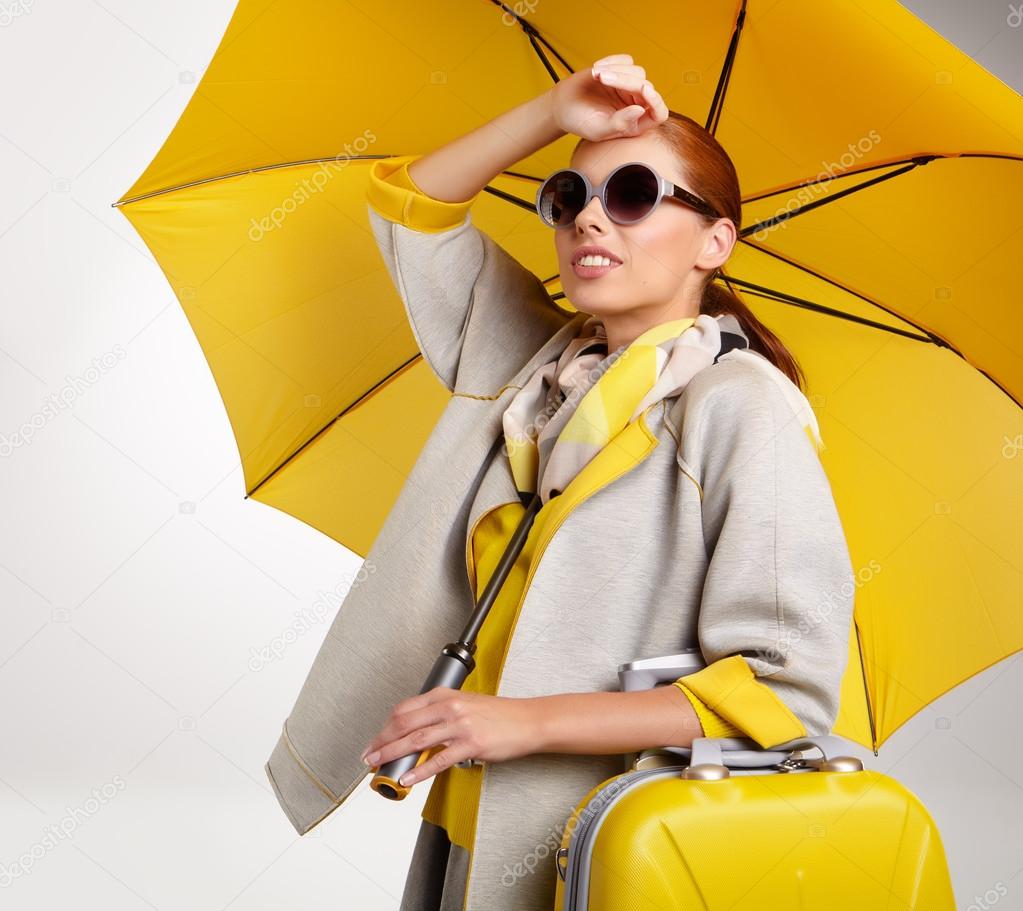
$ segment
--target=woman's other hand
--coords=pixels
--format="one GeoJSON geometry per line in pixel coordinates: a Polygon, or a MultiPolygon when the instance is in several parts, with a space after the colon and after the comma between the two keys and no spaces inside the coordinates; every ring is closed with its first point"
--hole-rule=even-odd
{"type": "Polygon", "coordinates": [[[644,68],[634,64],[630,54],[615,54],[597,60],[590,69],[579,71],[563,79],[550,89],[552,117],[559,128],[591,141],[597,141],[634,136],[667,119],[669,110],[660,95],[646,77],[644,68]]]}
{"type": "Polygon", "coordinates": [[[401,777],[401,784],[417,782],[443,771],[455,763],[467,759],[493,762],[516,758],[533,752],[536,736],[536,721],[532,699],[501,697],[444,687],[436,687],[426,692],[402,701],[395,706],[381,731],[367,746],[362,758],[370,766],[379,767],[394,759],[440,746],[444,748],[401,777]]]}

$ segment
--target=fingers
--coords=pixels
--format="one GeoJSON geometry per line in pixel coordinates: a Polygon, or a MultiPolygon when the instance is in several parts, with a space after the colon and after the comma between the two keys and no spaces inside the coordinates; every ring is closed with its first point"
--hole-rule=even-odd
{"type": "Polygon", "coordinates": [[[638,134],[638,122],[645,112],[645,110],[641,105],[630,105],[615,112],[611,119],[610,124],[615,130],[625,136],[632,136],[638,134]]]}
{"type": "Polygon", "coordinates": [[[643,122],[640,126],[664,121],[668,116],[669,110],[661,95],[660,95],[649,81],[645,81],[642,90],[642,97],[649,109],[649,114],[644,115],[643,122]]]}
{"type": "Polygon", "coordinates": [[[594,67],[606,64],[632,64],[633,60],[632,56],[628,54],[615,54],[601,58],[594,63],[594,67]]]}
{"type": "Polygon", "coordinates": [[[662,97],[649,80],[643,67],[635,64],[631,54],[612,54],[596,60],[591,68],[591,79],[610,90],[614,100],[613,107],[617,108],[605,122],[612,132],[622,136],[634,136],[667,119],[670,112],[662,97]]]}
{"type": "Polygon", "coordinates": [[[373,767],[379,767],[395,759],[415,753],[424,753],[430,750],[438,750],[451,741],[453,734],[448,724],[442,722],[434,724],[419,725],[408,734],[386,742],[380,747],[369,751],[364,755],[363,762],[373,767]]]}
{"type": "MultiPolygon", "coordinates": [[[[445,710],[448,702],[457,691],[446,687],[435,687],[427,692],[405,700],[396,705],[384,726],[366,747],[359,758],[371,765],[378,765],[382,745],[406,742],[406,735],[430,724],[436,724],[446,719],[445,710]]],[[[388,752],[387,762],[396,755],[404,755],[412,750],[408,748],[405,753],[395,754],[388,752]]]]}
{"type": "Polygon", "coordinates": [[[646,78],[645,70],[641,67],[620,65],[618,66],[595,66],[592,71],[594,79],[603,84],[612,86],[616,88],[639,92],[646,78]]]}
{"type": "Polygon", "coordinates": [[[399,777],[399,783],[405,786],[421,781],[444,771],[455,763],[472,757],[470,752],[464,748],[460,749],[454,746],[449,746],[399,777]]]}
{"type": "Polygon", "coordinates": [[[635,93],[650,108],[653,121],[664,120],[668,115],[668,109],[660,94],[646,76],[644,68],[639,66],[594,66],[594,79],[602,84],[621,91],[635,93]]]}

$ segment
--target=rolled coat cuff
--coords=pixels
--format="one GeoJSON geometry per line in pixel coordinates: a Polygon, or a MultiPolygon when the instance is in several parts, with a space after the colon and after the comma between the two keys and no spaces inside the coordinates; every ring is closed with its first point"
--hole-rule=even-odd
{"type": "Polygon", "coordinates": [[[766,683],[757,678],[742,655],[732,655],[713,662],[704,668],[683,678],[687,687],[713,711],[742,730],[764,748],[809,734],[804,724],[766,683]]]}
{"type": "Polygon", "coordinates": [[[711,709],[688,688],[679,679],[672,683],[685,694],[698,717],[705,737],[736,737],[745,736],[745,732],[711,709]]]}
{"type": "Polygon", "coordinates": [[[409,165],[422,155],[406,155],[379,160],[370,167],[366,195],[367,201],[382,217],[417,231],[430,233],[449,230],[462,224],[479,193],[469,200],[460,202],[449,202],[436,199],[423,192],[412,180],[408,172],[409,165]]]}

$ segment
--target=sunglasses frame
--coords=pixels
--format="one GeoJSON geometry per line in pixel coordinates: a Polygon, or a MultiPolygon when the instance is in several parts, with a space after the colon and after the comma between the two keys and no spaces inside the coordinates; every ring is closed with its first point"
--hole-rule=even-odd
{"type": "Polygon", "coordinates": [[[586,197],[580,212],[586,208],[594,196],[598,197],[608,218],[618,225],[632,225],[640,223],[655,212],[663,199],[676,199],[696,211],[716,219],[722,217],[709,203],[687,190],[662,177],[653,167],[643,161],[631,161],[622,164],[612,170],[595,189],[584,173],[572,168],[561,168],[551,173],[541,184],[536,194],[535,209],[542,222],[549,227],[559,230],[570,228],[574,223],[574,219],[563,225],[553,225],[542,215],[541,200],[544,192],[551,180],[561,174],[570,173],[582,179],[585,189],[586,197]],[[606,196],[607,186],[622,169],[637,165],[646,168],[657,180],[657,196],[647,213],[634,221],[620,221],[609,211],[606,196]]]}

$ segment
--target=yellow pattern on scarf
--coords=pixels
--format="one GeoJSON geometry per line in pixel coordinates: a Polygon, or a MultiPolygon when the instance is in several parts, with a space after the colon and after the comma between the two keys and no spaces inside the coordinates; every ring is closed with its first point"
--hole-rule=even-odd
{"type": "MultiPolygon", "coordinates": [[[[559,441],[586,443],[597,449],[603,448],[630,420],[637,406],[658,380],[658,345],[677,336],[695,323],[694,317],[666,321],[647,330],[630,343],[610,367],[584,395],[558,436],[559,441]]],[[[538,452],[535,440],[516,442],[509,441],[508,448],[510,465],[517,490],[535,492],[537,484],[538,452]]]]}

